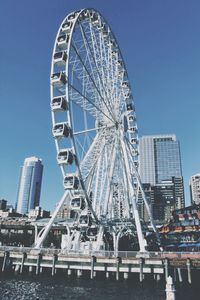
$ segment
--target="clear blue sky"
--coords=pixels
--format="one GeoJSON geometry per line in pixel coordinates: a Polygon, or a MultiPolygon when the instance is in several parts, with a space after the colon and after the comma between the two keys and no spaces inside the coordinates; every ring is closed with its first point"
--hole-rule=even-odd
{"type": "Polygon", "coordinates": [[[51,57],[55,36],[59,26],[64,17],[72,11],[86,7],[94,7],[102,13],[112,28],[120,45],[127,67],[133,90],[140,135],[155,134],[175,133],[181,142],[182,165],[187,200],[189,204],[188,184],[189,176],[200,171],[200,125],[199,121],[200,109],[200,2],[193,0],[189,1],[181,0],[126,0],[122,1],[110,0],[55,0],[8,0],[0,2],[0,137],[1,142],[0,153],[0,197],[8,200],[10,204],[15,204],[19,177],[19,171],[25,157],[34,155],[43,159],[44,170],[41,200],[42,208],[53,209],[63,192],[61,174],[56,162],[56,154],[54,142],[51,133],[51,120],[49,104],[49,80],[51,57]]]}

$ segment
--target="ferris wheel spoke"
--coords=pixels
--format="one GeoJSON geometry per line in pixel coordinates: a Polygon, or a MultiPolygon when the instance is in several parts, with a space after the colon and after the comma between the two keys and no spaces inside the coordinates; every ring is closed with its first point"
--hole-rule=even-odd
{"type": "Polygon", "coordinates": [[[124,189],[125,193],[127,196],[125,203],[124,203],[127,214],[130,219],[130,202],[131,204],[130,198],[129,185],[128,178],[127,169],[123,167],[125,164],[125,160],[120,146],[119,144],[120,150],[120,154],[122,158],[121,164],[122,164],[121,170],[122,168],[122,174],[124,189]]]}
{"type": "MultiPolygon", "coordinates": [[[[93,48],[93,52],[95,57],[96,65],[98,60],[99,61],[100,61],[101,74],[102,74],[101,78],[102,84],[103,87],[106,95],[106,99],[110,99],[108,100],[108,104],[110,108],[114,115],[114,113],[113,108],[111,104],[113,96],[114,95],[108,94],[109,88],[108,84],[110,83],[110,79],[108,75],[109,73],[110,75],[110,69],[108,65],[107,56],[106,58],[106,53],[103,54],[102,48],[103,46],[105,50],[105,44],[103,40],[103,37],[99,38],[99,43],[97,40],[97,36],[93,30],[92,31],[91,23],[90,26],[90,30],[93,48]],[[99,60],[97,59],[97,53],[99,57],[99,60]],[[107,79],[106,77],[106,73],[104,72],[107,72],[107,79]],[[96,46],[100,44],[100,48],[99,46],[96,46]]],[[[100,32],[99,31],[98,35],[101,36],[100,32]]]]}
{"type": "MultiPolygon", "coordinates": [[[[89,71],[85,65],[80,54],[79,55],[77,48],[76,50],[76,46],[72,44],[73,45],[71,45],[75,52],[79,58],[80,62],[82,63],[83,67],[88,75],[91,81],[92,82],[95,89],[98,94],[104,103],[105,103],[104,99],[96,84],[89,71]]],[[[113,122],[115,121],[113,120],[112,120],[113,122]]],[[[112,114],[111,117],[112,119],[112,114]]]]}
{"type": "Polygon", "coordinates": [[[107,154],[105,151],[106,156],[105,157],[105,163],[106,161],[105,167],[106,169],[104,174],[107,174],[103,176],[102,175],[102,180],[100,185],[101,189],[100,199],[101,199],[102,202],[101,207],[101,215],[107,216],[107,211],[108,203],[112,185],[112,179],[115,162],[116,156],[116,149],[115,140],[113,144],[113,145],[109,147],[110,148],[108,152],[108,147],[107,148],[107,154]],[[105,194],[103,197],[103,190],[105,194]],[[103,199],[105,200],[102,201],[102,198],[103,199]],[[109,152],[109,156],[108,154],[109,152]]]}
{"type": "MultiPolygon", "coordinates": [[[[83,28],[84,27],[80,25],[81,29],[81,32],[83,37],[84,43],[86,48],[89,49],[89,54],[90,52],[89,58],[91,54],[91,56],[97,73],[99,82],[99,87],[100,85],[103,93],[104,91],[105,96],[105,100],[102,98],[105,105],[110,113],[113,117],[114,118],[112,110],[112,107],[110,105],[110,100],[109,102],[108,97],[106,89],[102,80],[102,77],[99,71],[99,69],[97,63],[97,59],[95,55],[95,51],[93,50],[92,52],[91,47],[89,43],[87,38],[85,32],[83,28]],[[109,108],[108,106],[109,104],[109,108]]],[[[91,24],[90,26],[90,31],[91,29],[91,24]]],[[[93,40],[92,41],[93,43],[93,40]]],[[[94,48],[94,45],[93,46],[94,48]]]]}
{"type": "MultiPolygon", "coordinates": [[[[99,127],[83,130],[84,131],[73,132],[73,135],[85,134],[85,133],[94,131],[101,130],[105,128],[107,128],[107,126],[101,126],[103,127],[99,127]]],[[[113,124],[112,128],[114,126],[113,124]]]]}
{"type": "MultiPolygon", "coordinates": [[[[106,90],[109,95],[108,96],[110,100],[111,104],[110,105],[114,103],[115,103],[115,100],[114,95],[112,92],[112,84],[114,80],[115,76],[113,72],[112,65],[113,59],[112,52],[108,44],[109,42],[109,40],[107,40],[107,45],[106,45],[104,37],[99,33],[99,42],[101,46],[102,47],[96,48],[102,61],[105,61],[105,63],[104,63],[106,67],[102,70],[104,73],[104,77],[105,79],[104,84],[106,84],[106,90]]],[[[97,38],[94,34],[93,36],[97,45],[97,38]]],[[[113,109],[113,105],[112,105],[112,109],[113,109]]]]}
{"type": "Polygon", "coordinates": [[[100,155],[103,150],[104,145],[102,142],[103,135],[101,133],[97,135],[96,136],[93,141],[85,156],[81,162],[80,167],[85,180],[87,179],[88,175],[89,173],[90,175],[90,171],[96,163],[100,155]]]}
{"type": "Polygon", "coordinates": [[[69,86],[78,93],[81,97],[85,99],[100,112],[107,118],[112,122],[113,122],[113,119],[109,116],[103,111],[102,111],[100,107],[99,107],[94,103],[87,97],[81,93],[78,89],[69,83],[69,86]]]}

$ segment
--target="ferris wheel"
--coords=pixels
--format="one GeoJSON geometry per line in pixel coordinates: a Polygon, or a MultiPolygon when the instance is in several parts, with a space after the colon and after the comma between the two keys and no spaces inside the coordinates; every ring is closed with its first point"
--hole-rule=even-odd
{"type": "Polygon", "coordinates": [[[55,141],[57,156],[57,162],[61,170],[65,192],[56,209],[49,223],[40,236],[36,240],[36,247],[40,247],[52,225],[59,210],[66,200],[69,205],[69,209],[73,212],[74,222],[69,229],[67,242],[69,249],[80,249],[82,244],[87,245],[88,241],[93,242],[94,248],[98,250],[104,248],[106,232],[113,236],[113,242],[115,249],[122,233],[128,232],[134,227],[137,234],[140,251],[145,251],[146,244],[138,211],[137,204],[139,193],[144,201],[154,229],[155,229],[149,206],[144,194],[138,173],[138,134],[135,110],[131,88],[123,58],[115,37],[110,27],[100,13],[93,9],[85,9],[69,14],[61,24],[56,37],[52,57],[50,86],[51,96],[52,132],[55,141]]]}

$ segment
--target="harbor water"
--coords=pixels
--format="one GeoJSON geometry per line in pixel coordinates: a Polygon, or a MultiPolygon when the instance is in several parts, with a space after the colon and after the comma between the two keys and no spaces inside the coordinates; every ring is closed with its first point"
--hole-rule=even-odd
{"type": "MultiPolygon", "coordinates": [[[[161,300],[165,300],[165,286],[164,281],[157,282],[153,280],[145,280],[142,284],[135,278],[130,278],[127,280],[121,280],[117,281],[111,278],[107,279],[101,278],[96,278],[92,280],[83,277],[78,279],[74,277],[56,276],[52,277],[44,274],[37,276],[26,274],[21,275],[9,274],[0,274],[0,300],[34,300],[38,299],[45,300],[95,300],[161,300]]],[[[177,286],[176,300],[184,300],[188,299],[193,300],[199,300],[200,290],[198,280],[191,285],[185,283],[177,286]]]]}

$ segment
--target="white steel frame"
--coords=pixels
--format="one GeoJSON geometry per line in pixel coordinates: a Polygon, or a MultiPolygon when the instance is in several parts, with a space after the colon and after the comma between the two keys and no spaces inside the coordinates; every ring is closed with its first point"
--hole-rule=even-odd
{"type": "Polygon", "coordinates": [[[134,222],[138,237],[140,252],[146,251],[146,241],[143,234],[137,206],[138,191],[141,191],[154,231],[156,231],[148,202],[146,200],[138,173],[138,137],[135,110],[129,81],[122,55],[113,33],[104,18],[96,11],[92,9],[83,9],[83,10],[72,13],[65,18],[61,24],[56,37],[52,56],[51,75],[62,72],[66,79],[65,83],[59,81],[55,84],[51,78],[51,102],[56,97],[60,96],[66,98],[67,108],[59,111],[52,108],[52,119],[53,127],[58,123],[66,123],[70,129],[70,135],[55,139],[57,154],[62,149],[68,149],[74,153],[74,164],[60,165],[63,178],[70,173],[77,176],[79,180],[79,186],[77,190],[66,190],[42,235],[37,237],[35,244],[35,248],[41,247],[59,211],[67,197],[71,199],[77,195],[82,195],[86,203],[86,208],[79,211],[75,222],[81,230],[71,229],[68,249],[81,250],[80,238],[82,233],[81,224],[77,223],[81,215],[89,215],[92,220],[92,226],[97,227],[98,231],[93,248],[99,251],[103,243],[104,230],[109,230],[114,237],[115,251],[118,251],[119,238],[125,227],[134,222]],[[67,43],[61,47],[56,41],[64,34],[62,29],[65,22],[69,22],[67,43]],[[59,64],[55,61],[54,56],[56,52],[65,52],[67,59],[59,64]]]}

